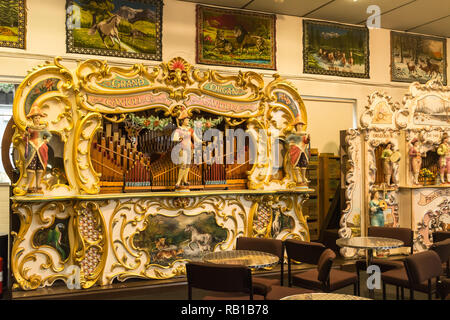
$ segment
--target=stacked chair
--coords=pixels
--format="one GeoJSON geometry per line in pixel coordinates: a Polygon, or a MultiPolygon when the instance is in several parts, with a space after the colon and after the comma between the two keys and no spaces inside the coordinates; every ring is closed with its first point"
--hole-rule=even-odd
{"type": "MultiPolygon", "coordinates": [[[[376,227],[368,227],[368,236],[373,237],[382,237],[401,240],[404,244],[404,247],[410,248],[410,253],[413,254],[413,231],[409,228],[376,227]]],[[[372,260],[374,265],[379,265],[381,272],[385,272],[392,271],[394,277],[397,276],[397,272],[403,268],[403,260],[398,260],[378,259],[376,258],[372,260]]],[[[355,265],[358,279],[358,295],[360,295],[360,271],[367,269],[366,259],[360,259],[362,260],[357,260],[355,265]]],[[[398,293],[399,286],[397,286],[397,297],[398,293]]],[[[390,274],[388,272],[387,276],[388,278],[390,274]]],[[[402,296],[404,294],[402,288],[402,296]]],[[[406,276],[406,272],[404,275],[406,276]]],[[[388,279],[388,283],[390,283],[388,279]]]]}

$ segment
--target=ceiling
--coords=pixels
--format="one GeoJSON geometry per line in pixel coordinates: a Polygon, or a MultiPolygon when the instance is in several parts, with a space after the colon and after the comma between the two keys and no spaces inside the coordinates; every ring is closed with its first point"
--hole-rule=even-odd
{"type": "Polygon", "coordinates": [[[450,38],[450,0],[329,0],[181,0],[195,3],[225,7],[242,9],[287,15],[345,23],[351,24],[364,25],[367,19],[371,14],[366,12],[369,5],[378,5],[381,11],[381,28],[394,30],[411,32],[450,38]]]}

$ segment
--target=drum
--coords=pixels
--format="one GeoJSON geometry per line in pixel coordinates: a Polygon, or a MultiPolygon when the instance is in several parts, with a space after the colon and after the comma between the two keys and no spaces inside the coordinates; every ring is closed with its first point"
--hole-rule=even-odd
{"type": "Polygon", "coordinates": [[[387,204],[385,200],[381,200],[380,202],[379,200],[379,206],[383,211],[387,209],[387,204]]]}
{"type": "Polygon", "coordinates": [[[395,151],[395,153],[394,151],[390,157],[390,161],[394,163],[398,162],[399,160],[400,162],[401,157],[401,153],[399,151],[395,151]]]}

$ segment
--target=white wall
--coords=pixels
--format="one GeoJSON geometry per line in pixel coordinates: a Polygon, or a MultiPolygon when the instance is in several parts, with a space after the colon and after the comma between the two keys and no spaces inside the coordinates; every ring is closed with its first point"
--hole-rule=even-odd
{"type": "MultiPolygon", "coordinates": [[[[390,82],[390,30],[382,29],[370,29],[370,79],[345,78],[330,76],[303,74],[302,51],[302,18],[278,15],[276,29],[277,39],[277,71],[255,70],[266,75],[269,82],[273,73],[277,73],[291,81],[305,99],[309,120],[308,124],[312,139],[311,146],[319,148],[319,152],[338,152],[339,140],[339,130],[346,129],[355,122],[355,114],[359,115],[366,105],[368,94],[378,90],[385,92],[401,103],[403,95],[407,92],[408,84],[390,82]]],[[[77,60],[85,60],[96,56],[67,54],[65,42],[65,0],[27,0],[27,11],[26,50],[7,48],[0,48],[0,81],[9,82],[19,82],[33,67],[57,56],[63,57],[63,63],[70,67],[77,60]]],[[[162,39],[163,62],[180,55],[191,63],[195,64],[195,41],[196,37],[195,4],[173,0],[164,0],[163,14],[162,39]]],[[[96,57],[103,60],[108,60],[110,64],[130,65],[136,63],[143,63],[147,65],[154,65],[160,62],[110,57],[96,57]]],[[[237,72],[237,68],[213,66],[198,66],[202,68],[223,70],[227,72],[237,72]]],[[[6,226],[2,225],[2,216],[8,212],[0,209],[0,232],[7,230],[6,226]]],[[[7,201],[6,194],[0,193],[1,201],[7,201]]],[[[447,48],[450,43],[447,38],[447,48]]]]}

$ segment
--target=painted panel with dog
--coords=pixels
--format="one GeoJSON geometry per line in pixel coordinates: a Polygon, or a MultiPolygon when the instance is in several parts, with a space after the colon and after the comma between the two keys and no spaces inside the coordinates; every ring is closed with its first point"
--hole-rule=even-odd
{"type": "Polygon", "coordinates": [[[99,2],[87,0],[68,0],[66,9],[67,15],[66,25],[67,39],[67,52],[76,53],[113,56],[154,60],[161,60],[161,36],[162,14],[162,2],[158,0],[107,0],[99,2]]]}
{"type": "Polygon", "coordinates": [[[197,63],[215,65],[219,65],[266,69],[276,69],[275,52],[276,48],[275,39],[275,25],[276,15],[271,15],[232,10],[227,10],[197,5],[197,63]]]}
{"type": "Polygon", "coordinates": [[[447,81],[446,50],[446,39],[405,33],[400,33],[391,31],[391,73],[392,81],[425,83],[432,79],[437,79],[446,85],[447,81]]]}
{"type": "Polygon", "coordinates": [[[133,239],[135,246],[148,252],[151,263],[161,265],[168,266],[176,260],[186,259],[191,260],[200,260],[204,253],[213,251],[217,245],[224,242],[227,238],[227,230],[217,225],[214,213],[204,213],[196,216],[188,216],[182,215],[176,219],[169,217],[159,216],[148,216],[146,229],[135,235],[133,239]]]}

